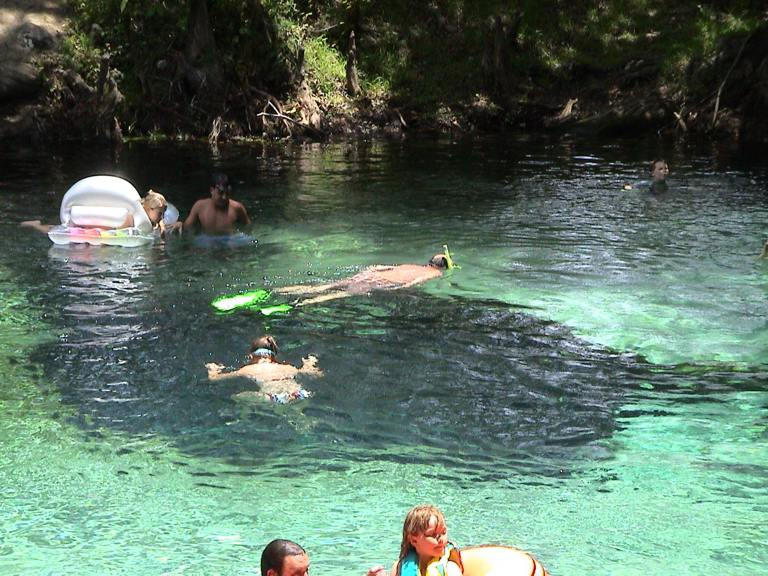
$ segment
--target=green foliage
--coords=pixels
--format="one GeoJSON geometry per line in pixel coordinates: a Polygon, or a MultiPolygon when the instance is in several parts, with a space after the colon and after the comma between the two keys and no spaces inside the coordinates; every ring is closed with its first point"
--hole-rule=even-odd
{"type": "Polygon", "coordinates": [[[698,5],[690,13],[689,30],[684,34],[680,34],[670,38],[666,50],[669,57],[665,62],[664,69],[665,76],[669,78],[677,78],[686,71],[693,61],[713,58],[721,41],[725,38],[750,32],[760,24],[759,19],[749,15],[745,12],[729,13],[718,12],[711,7],[703,5],[698,5]]]}
{"type": "Polygon", "coordinates": [[[101,51],[94,47],[89,37],[83,33],[79,32],[66,36],[63,40],[61,48],[61,55],[65,66],[79,73],[87,83],[92,84],[96,81],[100,64],[101,56],[101,51]]]}
{"type": "MultiPolygon", "coordinates": [[[[143,95],[140,80],[151,73],[157,61],[167,56],[170,49],[178,49],[182,46],[188,15],[183,2],[166,2],[154,0],[72,0],[75,29],[73,37],[82,39],[86,38],[98,53],[109,55],[110,66],[121,71],[123,79],[120,87],[126,98],[128,108],[142,107],[143,95]]],[[[88,67],[88,61],[85,57],[78,67],[88,67]]],[[[84,57],[88,54],[80,52],[84,57]]]]}
{"type": "MultiPolygon", "coordinates": [[[[345,101],[345,64],[350,30],[356,33],[359,77],[364,93],[376,100],[428,110],[474,98],[479,93],[502,99],[525,99],[525,86],[545,87],[557,81],[577,82],[583,72],[606,73],[623,69],[629,60],[643,60],[661,70],[665,78],[681,82],[693,63],[713,59],[724,37],[749,32],[766,20],[763,3],[755,0],[720,0],[713,2],[650,0],[442,0],[433,3],[405,0],[208,0],[207,5],[211,31],[229,90],[236,90],[247,84],[289,100],[296,87],[298,53],[303,49],[306,78],[316,94],[331,105],[345,101]]],[[[64,53],[68,63],[92,81],[104,52],[123,73],[123,90],[131,107],[144,106],[146,83],[158,75],[158,63],[184,51],[188,41],[191,0],[70,0],[75,16],[75,30],[65,42],[64,53]],[[93,33],[93,24],[101,28],[101,34],[93,33]]]]}
{"type": "Polygon", "coordinates": [[[388,78],[379,76],[369,79],[364,79],[361,86],[364,94],[373,101],[380,102],[387,100],[391,92],[391,84],[388,78]]]}
{"type": "Polygon", "coordinates": [[[320,36],[309,39],[304,43],[306,72],[308,79],[314,90],[332,104],[340,104],[343,97],[345,86],[345,60],[337,50],[328,44],[324,37],[320,36]]]}

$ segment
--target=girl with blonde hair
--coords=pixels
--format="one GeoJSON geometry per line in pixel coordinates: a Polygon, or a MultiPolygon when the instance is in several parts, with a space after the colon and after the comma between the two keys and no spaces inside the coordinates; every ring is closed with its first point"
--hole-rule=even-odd
{"type": "Polygon", "coordinates": [[[150,189],[145,196],[141,199],[141,203],[150,221],[155,229],[159,229],[162,238],[166,235],[166,229],[164,219],[164,215],[168,205],[165,197],[161,194],[150,189]]]}
{"type": "MultiPolygon", "coordinates": [[[[447,529],[444,515],[440,509],[432,505],[420,505],[413,508],[407,513],[403,526],[403,533],[399,558],[392,568],[390,576],[463,576],[463,566],[459,550],[447,540],[447,529]]],[[[367,576],[386,576],[386,571],[382,565],[369,569],[367,576]]]]}

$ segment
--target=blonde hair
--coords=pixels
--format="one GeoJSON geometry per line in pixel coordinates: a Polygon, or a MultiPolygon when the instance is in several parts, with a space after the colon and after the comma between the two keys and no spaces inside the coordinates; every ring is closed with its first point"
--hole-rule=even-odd
{"type": "Polygon", "coordinates": [[[145,210],[156,209],[162,209],[167,207],[167,202],[164,196],[150,189],[147,193],[145,197],[141,199],[141,204],[145,210]]]}
{"type": "Polygon", "coordinates": [[[409,540],[410,536],[416,534],[423,533],[429,528],[431,519],[435,518],[437,526],[441,525],[445,525],[445,518],[443,513],[440,509],[433,505],[424,504],[413,507],[407,514],[403,526],[403,533],[400,554],[397,565],[397,574],[400,574],[401,565],[403,560],[413,548],[409,540]]]}

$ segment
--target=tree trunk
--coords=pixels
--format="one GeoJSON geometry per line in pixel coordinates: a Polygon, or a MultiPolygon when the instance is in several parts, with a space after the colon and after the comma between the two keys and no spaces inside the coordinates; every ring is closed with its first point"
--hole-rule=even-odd
{"type": "Polygon", "coordinates": [[[516,48],[518,31],[522,17],[518,12],[511,17],[507,15],[496,15],[490,21],[491,35],[490,55],[486,60],[491,78],[491,86],[493,90],[504,98],[510,97],[514,90],[514,85],[510,76],[511,61],[516,48]]]}
{"type": "Polygon", "coordinates": [[[186,75],[187,82],[196,94],[204,85],[215,88],[219,88],[223,80],[214,38],[211,29],[208,13],[207,0],[190,0],[189,9],[189,25],[184,55],[187,62],[192,69],[186,75]]]}
{"type": "Polygon", "coordinates": [[[356,65],[357,55],[355,38],[355,34],[354,30],[351,30],[349,36],[349,46],[346,67],[346,74],[347,92],[352,96],[356,96],[360,93],[360,89],[356,65]]]}

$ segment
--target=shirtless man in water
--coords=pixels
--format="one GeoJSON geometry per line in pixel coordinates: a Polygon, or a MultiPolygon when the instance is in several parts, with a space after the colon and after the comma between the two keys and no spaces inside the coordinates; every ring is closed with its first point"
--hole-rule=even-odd
{"type": "Polygon", "coordinates": [[[251,221],[243,204],[230,198],[231,187],[225,174],[217,173],[212,176],[210,191],[211,197],[196,201],[184,222],[175,224],[173,230],[180,232],[192,229],[195,225],[199,225],[203,232],[210,235],[229,235],[234,233],[237,225],[250,225],[251,221]]]}
{"type": "Polygon", "coordinates": [[[332,283],[311,286],[299,285],[277,288],[276,292],[284,294],[317,294],[319,295],[298,302],[296,306],[303,306],[355,295],[368,294],[373,291],[380,290],[396,290],[410,287],[441,276],[444,270],[450,268],[450,259],[444,254],[435,254],[426,265],[407,264],[390,266],[380,265],[368,267],[349,278],[332,283]]]}
{"type": "Polygon", "coordinates": [[[318,377],[323,375],[322,371],[317,367],[317,358],[312,355],[302,359],[302,366],[298,368],[290,364],[278,361],[276,357],[279,348],[273,336],[262,336],[252,342],[246,364],[236,370],[225,372],[223,365],[215,363],[206,364],[209,380],[213,381],[236,377],[241,377],[249,379],[259,384],[259,390],[239,392],[233,398],[246,400],[251,399],[261,399],[283,404],[293,400],[307,398],[312,395],[296,381],[295,377],[300,374],[318,377]]]}

